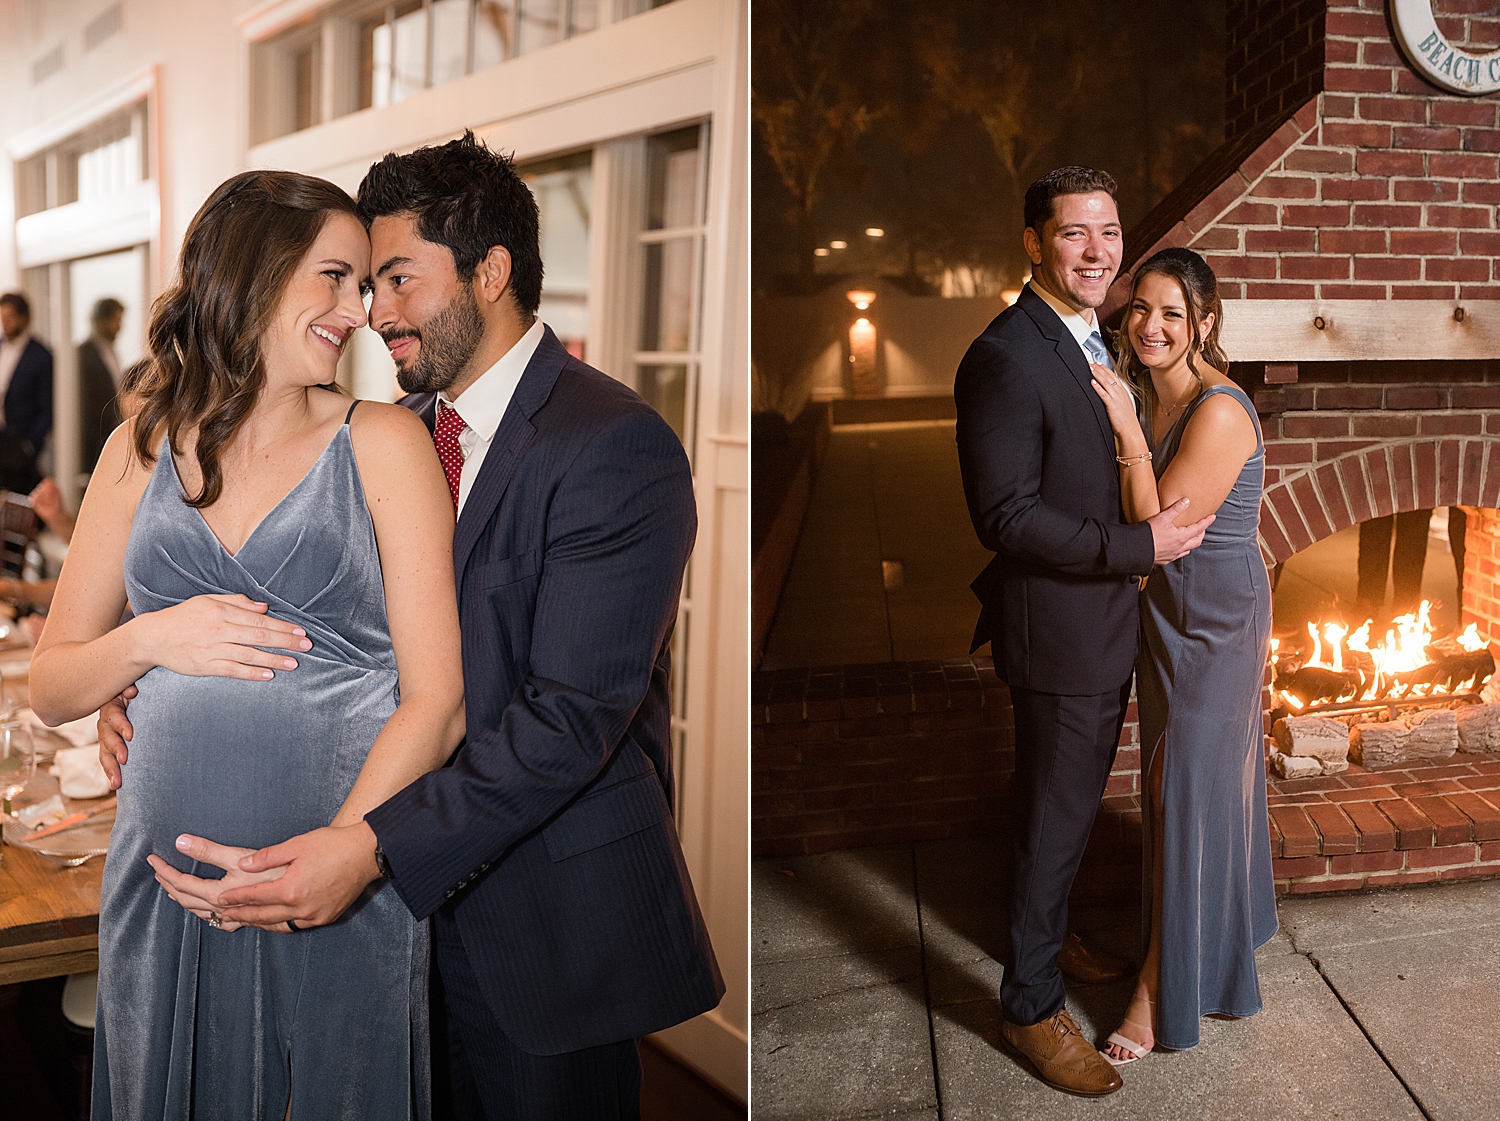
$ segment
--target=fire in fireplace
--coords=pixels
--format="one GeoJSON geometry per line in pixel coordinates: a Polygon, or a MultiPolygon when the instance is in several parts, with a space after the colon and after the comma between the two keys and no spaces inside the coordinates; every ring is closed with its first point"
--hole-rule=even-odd
{"type": "Polygon", "coordinates": [[[1487,645],[1471,622],[1460,635],[1434,639],[1430,601],[1422,600],[1416,613],[1396,617],[1382,640],[1370,645],[1371,619],[1353,631],[1336,621],[1306,624],[1310,646],[1283,654],[1279,640],[1273,640],[1271,657],[1273,698],[1277,705],[1296,713],[1364,708],[1373,703],[1411,702],[1478,692],[1495,672],[1495,663],[1487,645]]]}

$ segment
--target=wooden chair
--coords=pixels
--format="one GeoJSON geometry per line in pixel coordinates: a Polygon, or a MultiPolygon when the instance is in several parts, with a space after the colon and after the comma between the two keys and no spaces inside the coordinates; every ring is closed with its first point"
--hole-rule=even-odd
{"type": "Polygon", "coordinates": [[[21,579],[28,547],[38,532],[39,520],[29,495],[11,491],[2,491],[0,495],[0,568],[7,577],[21,579]]]}

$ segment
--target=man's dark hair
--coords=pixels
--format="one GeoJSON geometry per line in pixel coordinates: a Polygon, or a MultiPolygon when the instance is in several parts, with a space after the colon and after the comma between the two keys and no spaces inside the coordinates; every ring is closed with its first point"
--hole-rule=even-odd
{"type": "Polygon", "coordinates": [[[11,292],[0,296],[0,306],[9,306],[20,316],[29,320],[31,316],[31,311],[29,302],[24,295],[18,292],[11,292]]]}
{"type": "Polygon", "coordinates": [[[114,297],[103,297],[94,304],[91,313],[91,323],[97,324],[125,310],[123,303],[114,297]]]}
{"type": "Polygon", "coordinates": [[[498,245],[508,250],[512,259],[511,293],[522,314],[535,314],[540,302],[543,274],[539,245],[539,212],[536,200],[516,170],[512,159],[488,149],[467,130],[462,138],[440,146],[420,148],[405,155],[391,153],[372,166],[359,187],[356,205],[367,228],[376,217],[412,214],[417,220],[417,232],[424,240],[448,247],[461,280],[468,280],[491,248],[498,245]]]}
{"type": "Polygon", "coordinates": [[[1054,215],[1054,198],[1063,195],[1104,191],[1114,198],[1117,191],[1117,184],[1114,178],[1106,172],[1078,165],[1069,165],[1051,171],[1034,182],[1027,190],[1024,202],[1024,225],[1040,234],[1046,221],[1054,215]]]}

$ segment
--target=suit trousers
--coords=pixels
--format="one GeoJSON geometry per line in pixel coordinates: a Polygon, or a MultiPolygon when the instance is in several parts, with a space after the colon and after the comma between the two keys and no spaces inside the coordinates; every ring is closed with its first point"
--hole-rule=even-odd
{"type": "Polygon", "coordinates": [[[433,914],[433,969],[431,995],[434,1121],[640,1121],[641,1068],[636,1039],[555,1055],[534,1055],[519,1049],[498,1024],[477,979],[453,917],[446,907],[433,914]]]}
{"type": "Polygon", "coordinates": [[[1056,960],[1067,934],[1068,898],[1113,764],[1130,692],[1129,680],[1122,688],[1098,696],[1066,696],[1010,687],[1015,721],[1015,771],[1012,790],[1007,937],[1003,952],[1002,1012],[1006,1020],[1024,1027],[1049,1018],[1064,1005],[1064,982],[1056,960]]]}
{"type": "Polygon", "coordinates": [[[1391,575],[1393,587],[1392,616],[1415,611],[1420,602],[1432,509],[1419,509],[1367,520],[1359,524],[1359,536],[1357,600],[1362,610],[1379,617],[1385,604],[1387,573],[1391,575]]]}

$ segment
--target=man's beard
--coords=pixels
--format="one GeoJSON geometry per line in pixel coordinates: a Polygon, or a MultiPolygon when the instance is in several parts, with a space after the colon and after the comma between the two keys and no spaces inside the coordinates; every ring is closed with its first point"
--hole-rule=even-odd
{"type": "Polygon", "coordinates": [[[415,336],[419,339],[417,357],[410,365],[397,368],[397,383],[403,391],[409,393],[444,391],[453,384],[475,354],[484,334],[485,322],[471,290],[465,285],[451,302],[418,330],[408,328],[382,334],[388,345],[399,338],[415,336]]]}

